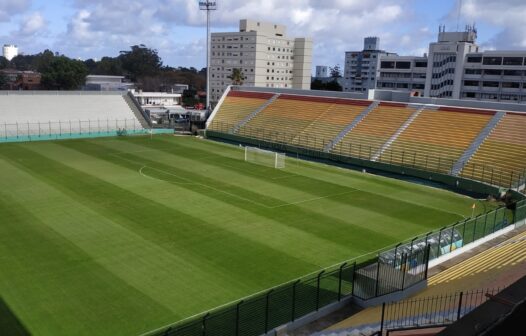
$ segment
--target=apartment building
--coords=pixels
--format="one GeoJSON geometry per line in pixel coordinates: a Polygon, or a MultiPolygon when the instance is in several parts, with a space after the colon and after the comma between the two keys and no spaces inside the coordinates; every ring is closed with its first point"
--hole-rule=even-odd
{"type": "Polygon", "coordinates": [[[376,88],[381,89],[392,90],[411,91],[414,96],[423,96],[424,94],[428,61],[427,57],[389,55],[381,56],[380,62],[379,73],[377,80],[376,88]]]}
{"type": "Polygon", "coordinates": [[[377,86],[377,79],[379,72],[380,58],[382,57],[396,55],[382,50],[380,50],[380,39],[377,37],[366,37],[364,40],[364,47],[362,51],[350,51],[345,53],[344,79],[344,83],[343,87],[344,91],[351,91],[356,92],[365,91],[369,89],[375,89],[377,86]]]}
{"type": "MultiPolygon", "coordinates": [[[[437,41],[430,43],[428,53],[423,56],[403,56],[378,50],[378,44],[364,42],[365,47],[363,52],[347,52],[345,76],[347,80],[344,91],[363,91],[374,88],[379,89],[402,91],[410,91],[414,96],[419,96],[454,99],[463,99],[487,101],[526,103],[526,51],[481,51],[476,43],[477,31],[473,26],[466,26],[465,30],[460,32],[446,32],[445,27],[440,25],[437,41]],[[375,54],[368,52],[367,47],[377,50],[375,54]],[[364,62],[365,55],[371,55],[368,61],[364,62]],[[377,60],[370,62],[373,55],[377,55],[377,60]]],[[[371,41],[369,37],[364,40],[371,41]]]]}
{"type": "Polygon", "coordinates": [[[286,36],[286,26],[265,22],[244,19],[240,20],[239,32],[224,32],[211,34],[210,91],[210,100],[215,103],[219,100],[227,86],[234,83],[229,77],[235,68],[240,69],[243,74],[243,86],[304,89],[310,89],[312,61],[312,40],[308,38],[291,38],[286,36]]]}
{"type": "Polygon", "coordinates": [[[460,99],[483,100],[488,100],[504,102],[514,102],[526,104],[526,51],[486,51],[479,53],[470,53],[466,55],[466,60],[463,71],[460,92],[460,99]]]}

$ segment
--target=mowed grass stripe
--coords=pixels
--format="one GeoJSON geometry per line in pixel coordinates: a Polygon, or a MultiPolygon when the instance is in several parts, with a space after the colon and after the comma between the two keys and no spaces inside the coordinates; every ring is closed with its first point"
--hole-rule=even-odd
{"type": "MultiPolygon", "coordinates": [[[[6,176],[13,176],[5,186],[18,192],[10,194],[11,199],[1,203],[35,205],[19,210],[19,221],[32,221],[32,216],[40,219],[36,226],[51,228],[61,239],[57,243],[71,246],[99,268],[130,288],[129,295],[138,292],[155,305],[149,313],[156,314],[156,319],[148,319],[159,326],[286,281],[362,253],[369,252],[432,227],[448,225],[454,206],[432,213],[431,219],[419,219],[433,207],[433,194],[437,194],[439,205],[459,202],[471,205],[471,199],[425,187],[295,160],[282,171],[245,163],[237,159],[242,152],[237,147],[189,138],[161,137],[151,140],[145,137],[123,138],[20,144],[0,146],[0,152],[12,168],[0,165],[0,171],[6,176]],[[190,184],[182,184],[181,181],[196,181],[220,190],[225,186],[235,195],[252,199],[253,195],[267,205],[302,199],[308,202],[273,209],[190,184]],[[154,169],[145,171],[156,179],[141,177],[137,163],[143,161],[154,169]],[[339,190],[352,192],[309,202],[307,198],[320,197],[339,190]],[[383,195],[381,206],[374,206],[384,183],[387,196],[383,195]],[[150,274],[156,268],[172,267],[180,273],[175,276],[172,269],[150,274]],[[131,151],[124,161],[113,155],[123,151],[131,151]],[[403,194],[411,195],[410,200],[396,201],[403,194]],[[67,222],[76,217],[86,217],[74,224],[67,222]],[[410,211],[412,201],[422,205],[410,211]],[[174,301],[167,314],[166,304],[174,301]],[[87,221],[92,218],[97,221],[91,225],[87,221]],[[26,191],[32,193],[30,197],[23,195],[26,191]]],[[[142,330],[147,327],[143,321],[118,319],[110,326],[110,321],[101,317],[98,329],[116,331],[110,334],[119,334],[119,330],[142,330]]],[[[33,226],[22,226],[19,235],[31,233],[33,226]]],[[[69,286],[80,286],[76,281],[62,284],[67,292],[69,286]]],[[[126,307],[117,306],[117,314],[126,315],[126,307]]],[[[20,303],[35,300],[25,296],[18,296],[20,303]]],[[[89,270],[79,267],[79,280],[89,270]]],[[[90,312],[96,315],[96,306],[88,303],[90,312]]],[[[73,309],[68,317],[73,321],[78,318],[73,309]]],[[[58,255],[57,266],[67,256],[58,255]]],[[[23,276],[31,277],[29,266],[23,276]]],[[[0,216],[8,212],[0,207],[0,216]]],[[[12,281],[0,275],[0,281],[12,281]]],[[[6,261],[0,257],[0,268],[6,261]]],[[[69,270],[75,262],[64,266],[69,270]]]]}
{"type": "MultiPolygon", "coordinates": [[[[90,259],[102,266],[112,273],[164,306],[171,314],[162,314],[167,321],[173,321],[174,318],[187,316],[189,312],[201,312],[202,302],[214,297],[199,287],[206,287],[210,292],[220,293],[226,284],[231,284],[233,279],[222,279],[223,273],[214,273],[209,269],[203,270],[198,262],[169,252],[161,245],[154,244],[100,215],[50,186],[30,176],[22,170],[8,167],[0,161],[0,168],[13,178],[0,184],[4,190],[12,190],[11,195],[18,200],[18,204],[32,204],[26,211],[32,215],[38,215],[42,223],[61,235],[89,255],[90,259]],[[16,181],[25,181],[31,183],[31,192],[16,187],[16,181]],[[188,301],[184,309],[174,303],[188,301]],[[48,203],[50,199],[59,206],[50,207],[48,203]],[[194,300],[187,300],[190,296],[194,300]]],[[[232,295],[243,295],[244,291],[232,295]]]]}
{"type": "Polygon", "coordinates": [[[30,205],[21,204],[2,190],[0,196],[0,211],[3,215],[0,227],[0,247],[2,271],[0,278],[0,296],[20,320],[25,329],[35,335],[126,335],[137,333],[164,322],[173,313],[102,267],[87,254],[30,213],[30,205]],[[137,321],[132,324],[127,323],[131,320],[137,321]]]}
{"type": "MultiPolygon", "coordinates": [[[[220,197],[211,198],[207,190],[200,190],[191,185],[167,184],[169,182],[142,178],[137,171],[137,165],[127,160],[121,160],[111,155],[101,155],[100,160],[91,155],[106,151],[95,144],[84,142],[75,142],[75,147],[65,149],[73,160],[65,163],[101,178],[110,183],[121,183],[126,190],[139,194],[164,205],[203,219],[230,231],[234,234],[242,235],[245,239],[268,245],[281,252],[301,259],[312,264],[315,270],[327,264],[327,260],[336,262],[364,251],[348,245],[339,245],[333,241],[324,239],[316,234],[311,234],[298,228],[284,224],[268,216],[264,217],[247,210],[242,209],[237,202],[227,203],[220,197]],[[129,188],[124,185],[134,183],[134,188],[129,188]],[[112,171],[112,174],[103,174],[105,171],[112,171]],[[296,241],[300,244],[291,244],[291,240],[296,241]],[[81,161],[81,157],[85,158],[87,162],[81,161]],[[305,244],[310,249],[304,249],[305,244]]],[[[57,151],[63,153],[63,149],[57,151]]]]}
{"type": "MultiPolygon", "coordinates": [[[[275,179],[290,179],[293,183],[298,180],[297,185],[305,184],[297,177],[307,177],[329,185],[336,184],[343,187],[349,187],[396,201],[401,201],[441,212],[463,216],[471,214],[472,199],[465,197],[463,202],[459,202],[459,195],[449,191],[378,176],[373,176],[350,170],[313,163],[292,158],[288,158],[287,168],[283,170],[270,169],[276,171],[283,171],[283,176],[275,179]],[[458,209],[448,211],[449,207],[457,207],[458,209]]],[[[226,144],[204,140],[197,141],[187,138],[174,143],[173,137],[156,137],[153,141],[146,142],[142,139],[134,139],[134,142],[147,145],[151,148],[156,148],[173,154],[178,152],[186,154],[195,153],[191,158],[205,162],[218,162],[219,166],[223,160],[227,160],[229,166],[235,165],[239,168],[237,171],[245,174],[268,175],[269,168],[262,167],[262,172],[257,172],[257,169],[243,169],[243,151],[237,147],[226,144]],[[206,152],[199,149],[205,145],[211,150],[206,152]],[[157,146],[158,142],[164,142],[165,146],[157,146]]],[[[483,212],[484,208],[479,210],[483,212]]]]}
{"type": "MultiPolygon", "coordinates": [[[[373,215],[379,214],[384,215],[383,220],[389,222],[385,223],[379,218],[367,223],[360,221],[360,217],[354,213],[352,225],[371,227],[378,227],[378,232],[383,232],[386,224],[397,227],[406,224],[412,232],[422,233],[431,228],[436,227],[436,218],[443,218],[445,223],[452,223],[463,218],[461,215],[447,212],[428,205],[422,205],[400,199],[396,199],[355,189],[335,183],[319,180],[314,177],[296,174],[294,165],[283,172],[295,177],[290,179],[272,180],[272,173],[268,173],[267,183],[273,185],[274,194],[278,195],[287,193],[280,188],[294,189],[307,193],[302,200],[290,202],[295,204],[306,203],[301,205],[308,208],[326,206],[330,208],[332,202],[340,203],[355,209],[367,211],[373,215]],[[393,219],[398,220],[397,223],[391,223],[393,219]],[[313,199],[317,202],[307,202],[313,199]]],[[[269,169],[264,167],[225,157],[217,153],[222,153],[217,150],[213,152],[199,151],[187,162],[186,166],[203,166],[206,172],[211,176],[217,176],[224,165],[222,161],[227,159],[227,163],[237,175],[252,176],[256,174],[263,176],[269,169]]],[[[185,148],[184,144],[169,145],[165,137],[160,140],[148,141],[140,141],[136,140],[133,142],[142,146],[133,148],[132,153],[146,159],[155,160],[158,156],[156,151],[162,151],[173,156],[180,156],[187,157],[192,149],[185,148]],[[148,147],[152,151],[140,150],[143,146],[148,147]],[[158,145],[162,141],[166,145],[158,145]]],[[[324,213],[330,214],[331,212],[321,208],[324,213]]],[[[370,215],[362,212],[366,218],[370,215]]],[[[282,171],[276,169],[270,171],[282,171]]],[[[406,235],[400,238],[408,238],[406,235]]],[[[135,158],[132,162],[138,161],[135,158]]]]}
{"type": "MultiPolygon", "coordinates": [[[[306,208],[295,205],[272,209],[256,205],[250,202],[244,202],[234,197],[228,197],[221,193],[210,192],[208,188],[183,184],[183,185],[174,184],[181,188],[188,188],[205,196],[211,197],[241,208],[272,220],[276,220],[285,225],[294,226],[300,229],[350,248],[360,248],[361,253],[369,250],[368,242],[358,241],[355,237],[373,235],[378,237],[378,239],[383,241],[392,239],[391,237],[382,233],[373,231],[363,227],[355,226],[350,222],[340,219],[329,218],[325,215],[314,212],[306,208]]],[[[222,182],[214,180],[210,177],[201,175],[189,170],[166,165],[157,161],[152,161],[142,156],[138,156],[130,154],[123,155],[128,160],[123,160],[110,155],[101,157],[104,159],[124,166],[133,165],[134,162],[139,162],[136,167],[147,165],[194,181],[200,184],[210,185],[218,189],[222,187],[222,182]]],[[[96,148],[92,148],[93,153],[97,153],[96,148]]],[[[81,146],[84,150],[87,146],[81,146]]],[[[274,200],[275,204],[280,201],[274,200]]]]}
{"type": "MultiPolygon", "coordinates": [[[[233,233],[202,220],[127,191],[117,186],[48,158],[51,153],[40,146],[40,153],[46,153],[46,157],[31,151],[24,153],[25,149],[18,148],[19,154],[32,158],[24,160],[24,167],[70,196],[86,204],[95,211],[113,220],[146,239],[161,245],[166,249],[191,260],[212,275],[219,271],[228,280],[221,284],[224,288],[265,288],[265,284],[279,276],[280,272],[285,273],[301,274],[315,266],[278,252],[264,245],[244,239],[233,233]],[[266,266],[270,259],[276,264],[277,272],[270,275],[266,266]],[[34,164],[41,161],[41,167],[33,171],[34,164]],[[60,176],[52,175],[52,171],[61,171],[60,176]],[[246,276],[249,269],[251,276],[246,276]],[[238,253],[243,250],[246,254],[238,253]],[[248,254],[252,258],[245,258],[248,254]]],[[[222,276],[218,276],[218,283],[222,276]]]]}

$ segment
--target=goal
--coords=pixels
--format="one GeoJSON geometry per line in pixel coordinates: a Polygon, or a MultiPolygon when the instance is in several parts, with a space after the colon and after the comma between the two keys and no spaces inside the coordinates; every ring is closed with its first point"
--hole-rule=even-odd
{"type": "Polygon", "coordinates": [[[285,168],[285,159],[286,155],[284,154],[262,149],[255,147],[245,146],[245,161],[275,168],[285,168]]]}

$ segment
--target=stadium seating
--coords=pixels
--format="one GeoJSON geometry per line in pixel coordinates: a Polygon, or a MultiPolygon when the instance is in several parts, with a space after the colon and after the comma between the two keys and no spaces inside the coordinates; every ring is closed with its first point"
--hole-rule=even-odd
{"type": "Polygon", "coordinates": [[[265,93],[257,93],[237,91],[230,91],[225,100],[218,111],[213,123],[210,125],[210,129],[217,130],[231,129],[248,116],[268,101],[273,95],[265,93]]]}
{"type": "Polygon", "coordinates": [[[2,111],[0,118],[0,137],[36,135],[40,133],[56,133],[64,131],[70,132],[70,121],[72,133],[85,133],[119,129],[135,130],[143,128],[137,117],[130,108],[121,93],[115,94],[75,93],[40,92],[31,94],[10,93],[6,95],[0,95],[0,111],[2,111]]]}
{"type": "Polygon", "coordinates": [[[526,115],[507,113],[495,128],[461,172],[461,176],[472,178],[493,184],[504,185],[509,185],[507,181],[514,181],[517,177],[517,173],[524,173],[526,168],[526,115]]]}
{"type": "Polygon", "coordinates": [[[417,109],[408,107],[404,104],[385,103],[383,102],[373,110],[353,129],[339,142],[332,151],[356,157],[368,159],[378,151],[382,146],[404,123],[417,109]]]}
{"type": "MultiPolygon", "coordinates": [[[[521,232],[506,241],[458,263],[443,271],[439,272],[428,279],[428,287],[411,299],[444,296],[461,291],[467,292],[472,290],[495,288],[504,284],[509,285],[522,276],[521,270],[526,266],[526,232],[521,232]]],[[[368,308],[330,327],[325,332],[318,334],[322,336],[334,334],[339,336],[348,335],[351,330],[361,329],[365,326],[377,326],[381,316],[381,306],[368,308]]],[[[409,312],[409,316],[415,313],[409,312]]]]}
{"type": "Polygon", "coordinates": [[[484,111],[441,107],[437,110],[423,110],[415,120],[400,135],[383,154],[380,161],[413,166],[431,170],[449,173],[453,165],[460,157],[490,120],[494,113],[490,111],[484,111]]]}
{"type": "Polygon", "coordinates": [[[271,141],[280,141],[307,147],[322,149],[324,142],[328,142],[350,122],[364,109],[368,106],[370,102],[347,100],[282,95],[257,115],[240,130],[239,134],[251,136],[271,141]],[[315,132],[325,128],[327,132],[317,133],[310,133],[309,128],[315,132]]]}
{"type": "Polygon", "coordinates": [[[278,98],[268,102],[276,94],[234,90],[229,93],[209,126],[211,130],[228,131],[264,104],[268,105],[235,131],[238,135],[318,150],[330,149],[332,153],[392,164],[407,166],[450,174],[460,174],[465,177],[501,185],[509,186],[509,179],[520,180],[517,175],[522,174],[522,181],[526,167],[526,115],[512,112],[503,117],[487,138],[483,132],[495,115],[495,111],[481,109],[427,105],[418,108],[404,103],[380,102],[339,141],[343,131],[350,127],[360,114],[374,103],[369,100],[347,99],[291,94],[280,94],[278,98]],[[219,129],[213,123],[226,123],[233,126],[226,130],[219,129]],[[468,149],[476,151],[475,141],[483,143],[471,158],[468,149]],[[470,160],[463,170],[461,160],[470,160]],[[494,173],[497,169],[501,173],[497,178],[494,173]],[[332,147],[326,145],[335,143],[332,147]]]}

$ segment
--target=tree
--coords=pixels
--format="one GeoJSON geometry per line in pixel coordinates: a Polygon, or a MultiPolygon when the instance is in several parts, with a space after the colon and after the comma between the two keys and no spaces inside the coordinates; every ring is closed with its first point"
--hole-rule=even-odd
{"type": "Polygon", "coordinates": [[[96,67],[91,74],[100,75],[107,75],[120,76],[124,75],[124,72],[121,59],[119,58],[103,57],[100,61],[96,63],[96,67]]]}
{"type": "Polygon", "coordinates": [[[329,68],[331,77],[334,78],[340,78],[342,77],[341,72],[340,66],[338,65],[333,66],[335,67],[331,67],[329,68]]]}
{"type": "Polygon", "coordinates": [[[226,77],[232,80],[232,84],[235,85],[243,85],[243,83],[245,78],[244,74],[240,68],[233,68],[232,70],[232,74],[226,77]]]}
{"type": "Polygon", "coordinates": [[[162,65],[162,61],[156,50],[150,49],[141,44],[142,45],[137,45],[131,46],[131,51],[121,51],[119,57],[118,57],[122,63],[122,68],[129,74],[131,79],[135,82],[139,77],[146,76],[155,76],[160,72],[162,65]]]}
{"type": "Polygon", "coordinates": [[[5,57],[1,56],[0,57],[0,69],[4,69],[8,67],[9,62],[5,57]]]}
{"type": "Polygon", "coordinates": [[[8,80],[4,73],[2,72],[0,72],[0,89],[3,89],[7,84],[8,80]]]}
{"type": "Polygon", "coordinates": [[[342,87],[338,82],[336,78],[331,81],[327,83],[326,84],[326,90],[329,91],[342,91],[343,89],[342,87]]]}
{"type": "Polygon", "coordinates": [[[325,84],[319,79],[315,79],[315,80],[311,82],[311,90],[325,90],[325,84]]]}
{"type": "Polygon", "coordinates": [[[88,73],[88,69],[82,61],[73,60],[64,56],[55,57],[49,64],[40,70],[42,77],[41,81],[43,89],[62,90],[72,90],[79,89],[82,84],[83,84],[88,73]]]}

